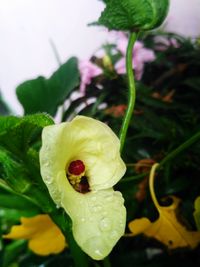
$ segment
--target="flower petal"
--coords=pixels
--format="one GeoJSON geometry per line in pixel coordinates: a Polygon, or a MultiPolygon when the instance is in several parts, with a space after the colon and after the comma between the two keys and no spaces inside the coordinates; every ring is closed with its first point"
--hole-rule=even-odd
{"type": "Polygon", "coordinates": [[[120,144],[118,138],[107,125],[94,119],[82,116],[78,116],[73,121],[60,124],[61,125],[48,126],[44,128],[42,136],[43,144],[40,153],[40,161],[42,178],[46,184],[55,203],[59,206],[63,207],[71,218],[73,223],[73,233],[75,239],[82,249],[94,259],[101,259],[108,255],[113,247],[124,232],[126,218],[126,211],[123,205],[123,200],[121,193],[113,191],[112,186],[117,183],[124,174],[126,169],[125,165],[120,156],[119,150],[120,144]],[[69,182],[66,176],[66,170],[71,162],[75,160],[80,160],[84,162],[86,169],[85,175],[88,179],[91,191],[83,194],[76,191],[69,182]]]}
{"type": "Polygon", "coordinates": [[[30,249],[37,254],[42,255],[48,255],[52,253],[59,253],[66,247],[65,239],[59,228],[53,222],[48,215],[38,215],[31,218],[21,218],[21,225],[17,225],[12,227],[9,234],[3,236],[4,238],[11,239],[25,239],[29,240],[28,244],[30,249]]]}
{"type": "Polygon", "coordinates": [[[73,223],[72,226],[73,234],[76,241],[82,249],[84,251],[94,259],[99,260],[107,256],[119,239],[124,233],[126,221],[126,211],[123,204],[124,200],[120,192],[109,189],[96,191],[83,194],[75,191],[65,177],[65,172],[59,172],[58,178],[60,189],[66,188],[61,193],[61,205],[71,218],[73,223]]]}
{"type": "Polygon", "coordinates": [[[79,61],[79,69],[81,76],[80,92],[84,94],[85,94],[86,86],[90,84],[93,78],[102,74],[102,69],[100,68],[96,65],[91,62],[92,61],[86,60],[81,60],[83,61],[79,61]]]}
{"type": "MultiPolygon", "coordinates": [[[[120,144],[119,140],[112,130],[105,124],[97,120],[88,117],[78,116],[70,122],[62,123],[58,125],[54,125],[45,127],[42,134],[42,140],[43,144],[40,153],[40,157],[41,173],[44,180],[51,188],[51,182],[55,182],[56,174],[61,170],[66,170],[66,164],[78,159],[83,161],[86,167],[86,174],[88,177],[91,190],[96,190],[110,188],[118,182],[124,174],[126,170],[126,167],[120,156],[119,150],[120,148],[120,144]]],[[[52,187],[52,195],[54,190],[52,187]]]]}

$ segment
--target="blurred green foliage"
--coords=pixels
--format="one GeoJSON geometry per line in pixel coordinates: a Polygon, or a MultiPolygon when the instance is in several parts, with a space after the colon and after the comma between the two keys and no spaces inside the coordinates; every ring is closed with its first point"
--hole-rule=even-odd
{"type": "Polygon", "coordinates": [[[1,90],[0,93],[0,114],[3,115],[9,115],[10,111],[7,105],[3,99],[1,95],[1,90]]]}
{"type": "Polygon", "coordinates": [[[65,64],[61,65],[57,71],[55,71],[49,79],[47,79],[41,76],[33,80],[26,81],[18,86],[16,90],[17,96],[21,104],[23,105],[25,114],[31,114],[39,112],[46,112],[53,116],[56,112],[58,106],[62,104],[63,102],[78,85],[79,81],[79,74],[77,64],[77,58],[70,58],[65,64]]]}

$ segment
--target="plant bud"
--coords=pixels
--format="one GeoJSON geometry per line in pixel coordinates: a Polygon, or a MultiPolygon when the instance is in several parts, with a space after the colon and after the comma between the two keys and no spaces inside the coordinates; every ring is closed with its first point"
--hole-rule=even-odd
{"type": "Polygon", "coordinates": [[[99,25],[103,25],[112,30],[139,31],[150,30],[156,28],[161,25],[166,17],[169,7],[169,0],[108,0],[103,2],[105,2],[106,6],[99,19],[97,23],[99,25]]]}

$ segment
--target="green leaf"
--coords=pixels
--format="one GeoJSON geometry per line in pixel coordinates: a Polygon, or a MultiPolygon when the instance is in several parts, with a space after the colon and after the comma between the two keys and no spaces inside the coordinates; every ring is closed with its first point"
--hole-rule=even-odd
{"type": "Polygon", "coordinates": [[[65,99],[67,98],[74,88],[78,86],[79,82],[79,73],[77,65],[77,59],[72,56],[65,64],[61,65],[59,69],[48,79],[41,76],[33,80],[26,81],[17,87],[16,90],[17,96],[24,109],[25,114],[31,114],[39,112],[46,112],[54,116],[57,110],[57,107],[64,102],[65,99]]]}
{"type": "Polygon", "coordinates": [[[127,30],[131,31],[146,30],[150,30],[155,28],[161,25],[165,18],[167,14],[169,5],[169,0],[114,0],[104,1],[106,2],[106,6],[99,19],[97,24],[105,26],[111,30],[127,30]]]}
{"type": "Polygon", "coordinates": [[[38,207],[34,207],[36,208],[32,208],[26,209],[24,208],[23,210],[6,208],[1,208],[0,219],[1,220],[3,225],[2,226],[3,232],[8,231],[11,226],[19,223],[21,217],[31,217],[36,216],[36,215],[41,213],[41,209],[38,209],[38,207]]]}
{"type": "Polygon", "coordinates": [[[47,210],[51,209],[53,203],[49,196],[48,191],[41,178],[40,173],[38,151],[33,148],[34,143],[40,141],[42,128],[48,125],[53,124],[53,120],[48,115],[42,114],[34,114],[36,115],[31,115],[20,118],[11,116],[7,117],[0,117],[0,169],[1,177],[14,191],[27,197],[37,205],[43,208],[43,210],[47,210]]]}
{"type": "Polygon", "coordinates": [[[198,77],[191,77],[193,78],[186,79],[183,84],[187,85],[198,91],[200,90],[200,78],[198,77]]]}
{"type": "Polygon", "coordinates": [[[2,194],[0,191],[0,208],[6,208],[20,210],[33,210],[37,211],[38,214],[39,212],[39,211],[37,207],[35,205],[24,198],[16,194],[14,194],[3,192],[2,194]]]}
{"type": "Polygon", "coordinates": [[[20,163],[17,159],[12,157],[12,154],[2,148],[0,150],[0,166],[1,176],[8,184],[12,188],[13,188],[18,192],[23,194],[24,193],[30,189],[31,185],[31,181],[28,181],[29,174],[24,165],[20,163]]]}
{"type": "Polygon", "coordinates": [[[3,256],[3,263],[2,267],[9,267],[11,263],[12,263],[19,258],[20,254],[26,249],[27,243],[25,240],[15,240],[17,241],[13,241],[11,244],[7,245],[3,256]]]}
{"type": "Polygon", "coordinates": [[[5,117],[0,117],[0,138],[1,146],[5,148],[13,153],[17,155],[24,153],[28,148],[28,146],[38,133],[41,132],[42,128],[46,126],[54,123],[51,117],[46,114],[34,114],[36,115],[31,115],[20,118],[20,117],[9,116],[5,117]]]}

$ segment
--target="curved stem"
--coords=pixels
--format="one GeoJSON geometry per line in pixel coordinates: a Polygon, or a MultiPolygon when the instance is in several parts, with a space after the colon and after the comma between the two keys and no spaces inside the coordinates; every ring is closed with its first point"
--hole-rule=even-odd
{"type": "Polygon", "coordinates": [[[135,85],[133,68],[132,64],[133,52],[133,47],[135,42],[137,38],[137,32],[136,34],[135,32],[130,34],[129,40],[127,48],[126,57],[126,69],[128,80],[129,90],[128,105],[127,109],[122,125],[120,132],[120,144],[121,144],[120,148],[121,152],[122,152],[124,145],[128,128],[133,112],[135,103],[136,94],[136,90],[135,85]]]}
{"type": "Polygon", "coordinates": [[[119,181],[119,183],[124,183],[134,181],[139,180],[143,178],[149,174],[149,172],[144,172],[146,173],[143,173],[136,175],[124,178],[119,181]]]}
{"type": "Polygon", "coordinates": [[[167,162],[171,160],[175,157],[180,153],[189,147],[194,143],[200,139],[200,131],[194,135],[189,139],[183,143],[178,147],[167,155],[160,163],[160,166],[165,164],[167,162]]]}
{"type": "MultiPolygon", "coordinates": [[[[198,132],[195,134],[189,139],[183,143],[174,150],[171,152],[160,162],[159,167],[159,168],[166,164],[168,162],[173,159],[179,154],[188,148],[200,139],[200,132],[198,132]]],[[[129,182],[145,177],[147,174],[148,176],[148,172],[147,172],[145,173],[144,173],[137,175],[122,179],[120,182],[120,183],[129,182]]]]}
{"type": "Polygon", "coordinates": [[[156,169],[160,168],[163,165],[171,160],[180,153],[189,147],[194,143],[200,139],[200,132],[198,132],[189,139],[174,150],[170,153],[159,163],[155,163],[152,167],[150,173],[149,184],[151,196],[155,206],[159,212],[159,208],[160,206],[156,198],[154,188],[154,181],[156,169]]]}
{"type": "Polygon", "coordinates": [[[106,267],[111,267],[111,265],[108,255],[105,259],[104,257],[103,264],[103,266],[106,267]]]}
{"type": "Polygon", "coordinates": [[[159,213],[159,208],[160,206],[158,202],[155,194],[154,185],[154,181],[156,169],[160,166],[158,165],[160,164],[156,163],[152,166],[150,173],[149,180],[149,187],[152,200],[154,204],[158,211],[159,213]]]}

